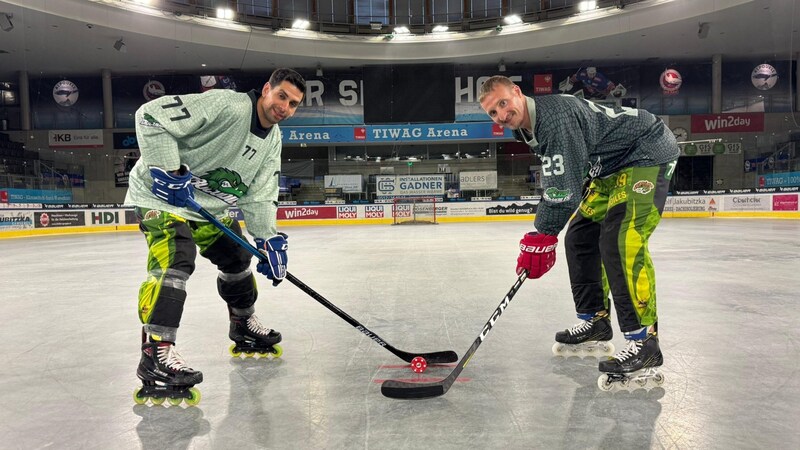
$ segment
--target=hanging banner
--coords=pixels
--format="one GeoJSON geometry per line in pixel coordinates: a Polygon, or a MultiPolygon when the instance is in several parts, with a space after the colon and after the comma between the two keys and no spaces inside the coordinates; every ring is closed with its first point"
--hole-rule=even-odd
{"type": "Polygon", "coordinates": [[[343,126],[294,127],[290,126],[280,127],[284,144],[346,143],[381,142],[429,142],[461,140],[469,140],[512,139],[511,132],[490,122],[478,122],[476,123],[452,123],[409,125],[370,125],[353,127],[343,126]]]}
{"type": "Polygon", "coordinates": [[[340,189],[342,193],[360,193],[364,192],[363,185],[363,176],[360,174],[343,174],[339,175],[324,175],[324,182],[325,188],[340,189]]]}
{"type": "Polygon", "coordinates": [[[376,196],[381,197],[414,196],[440,196],[444,194],[445,190],[444,175],[410,175],[394,176],[380,175],[375,177],[376,187],[376,196]]]}
{"type": "Polygon", "coordinates": [[[742,154],[742,144],[738,142],[732,143],[724,143],[718,142],[714,143],[710,142],[702,142],[698,143],[680,144],[681,156],[702,156],[717,155],[742,154]]]}
{"type": "Polygon", "coordinates": [[[48,143],[50,148],[101,148],[104,146],[103,139],[103,130],[50,130],[48,133],[48,143]]]}
{"type": "Polygon", "coordinates": [[[459,173],[459,186],[461,191],[468,190],[484,190],[497,189],[497,171],[477,171],[471,172],[463,171],[459,173]]]}
{"type": "Polygon", "coordinates": [[[695,114],[691,116],[691,133],[720,133],[743,132],[764,132],[764,113],[728,113],[726,114],[695,114]]]}

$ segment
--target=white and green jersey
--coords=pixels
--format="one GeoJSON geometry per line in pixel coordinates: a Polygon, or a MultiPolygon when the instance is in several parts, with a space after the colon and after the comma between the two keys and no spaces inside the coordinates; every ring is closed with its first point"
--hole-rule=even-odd
{"type": "Polygon", "coordinates": [[[142,105],[136,112],[136,130],[141,156],[131,171],[125,204],[168,212],[189,220],[204,221],[203,217],[191,210],[170,205],[154,196],[151,191],[153,181],[149,171],[150,167],[159,167],[168,170],[177,170],[181,164],[188,166],[193,174],[194,195],[197,202],[217,217],[223,217],[230,206],[238,206],[242,210],[248,231],[254,237],[266,239],[276,234],[276,220],[281,158],[282,140],[278,124],[266,130],[260,126],[256,110],[257,92],[239,93],[229,90],[211,90],[201,94],[168,95],[142,105]]]}
{"type": "Polygon", "coordinates": [[[674,161],[679,157],[679,148],[673,134],[659,118],[644,110],[604,106],[570,95],[552,95],[526,99],[533,130],[533,136],[521,129],[513,131],[515,138],[527,144],[542,160],[541,179],[544,196],[536,211],[535,228],[542,233],[557,235],[565,226],[581,201],[584,182],[589,178],[606,177],[624,168],[656,166],[674,161]]]}

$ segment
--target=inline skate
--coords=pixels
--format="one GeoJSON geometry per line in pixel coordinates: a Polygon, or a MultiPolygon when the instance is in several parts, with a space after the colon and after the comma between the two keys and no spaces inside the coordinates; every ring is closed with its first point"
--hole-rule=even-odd
{"type": "Polygon", "coordinates": [[[246,357],[253,357],[256,353],[263,357],[267,357],[270,353],[273,358],[279,358],[283,353],[282,347],[277,344],[283,339],[280,333],[264,326],[258,319],[254,313],[248,316],[238,316],[230,314],[230,327],[229,338],[235,342],[229,349],[231,355],[238,358],[243,352],[246,357]]]}
{"type": "Polygon", "coordinates": [[[597,313],[581,313],[577,315],[581,322],[570,328],[556,333],[555,337],[556,343],[552,346],[553,355],[558,356],[608,356],[614,354],[614,347],[610,340],[614,337],[608,313],[604,312],[597,313]]]}
{"type": "Polygon", "coordinates": [[[174,342],[162,341],[147,341],[141,347],[141,357],[137,372],[137,376],[143,383],[142,387],[136,388],[134,392],[134,400],[136,404],[145,404],[148,399],[155,405],[160,405],[167,399],[172,406],[178,406],[184,401],[189,406],[197,405],[201,398],[200,392],[195,386],[203,381],[203,373],[190,368],[176,350],[174,342]]]}
{"type": "Polygon", "coordinates": [[[659,347],[658,338],[656,332],[648,333],[647,328],[644,328],[638,332],[632,333],[626,333],[627,347],[612,357],[599,363],[599,370],[604,373],[598,378],[597,384],[600,389],[606,391],[611,391],[615,389],[633,390],[650,386],[661,386],[664,381],[664,376],[657,368],[663,364],[663,357],[659,347]]]}

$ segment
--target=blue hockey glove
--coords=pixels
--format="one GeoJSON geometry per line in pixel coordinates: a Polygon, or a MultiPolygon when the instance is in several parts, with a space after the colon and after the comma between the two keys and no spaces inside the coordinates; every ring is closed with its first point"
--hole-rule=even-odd
{"type": "Polygon", "coordinates": [[[260,238],[255,239],[257,249],[266,256],[266,261],[262,260],[257,264],[257,271],[273,281],[273,286],[277,286],[285,278],[288,259],[287,253],[288,248],[287,235],[283,232],[265,240],[260,238]]]}
{"type": "Polygon", "coordinates": [[[151,167],[150,172],[153,179],[153,184],[151,189],[155,196],[171,205],[179,207],[183,207],[187,206],[187,200],[193,198],[192,174],[187,166],[181,165],[178,171],[178,175],[157,167],[151,167]]]}

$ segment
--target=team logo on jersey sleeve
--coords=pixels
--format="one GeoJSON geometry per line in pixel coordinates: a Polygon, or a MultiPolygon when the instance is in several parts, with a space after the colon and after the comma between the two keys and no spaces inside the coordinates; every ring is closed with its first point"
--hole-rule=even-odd
{"type": "Polygon", "coordinates": [[[555,187],[550,187],[545,190],[543,194],[543,198],[548,201],[552,203],[562,203],[568,201],[572,198],[572,193],[569,189],[561,190],[555,187]]]}
{"type": "Polygon", "coordinates": [[[138,124],[146,127],[159,128],[164,128],[151,114],[145,113],[142,117],[138,124]]]}
{"type": "Polygon", "coordinates": [[[247,194],[249,187],[243,183],[241,175],[236,172],[226,168],[218,168],[204,174],[194,181],[195,188],[223,201],[230,205],[235,205],[238,199],[247,194]]]}

